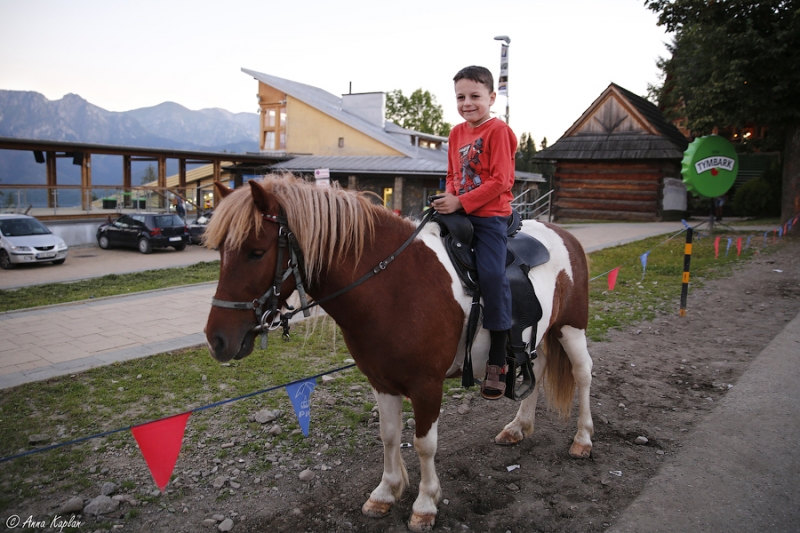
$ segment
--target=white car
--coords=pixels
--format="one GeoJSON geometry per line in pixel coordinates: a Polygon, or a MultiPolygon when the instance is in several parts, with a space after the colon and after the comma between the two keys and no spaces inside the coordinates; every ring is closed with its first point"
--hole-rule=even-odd
{"type": "Polygon", "coordinates": [[[68,248],[63,239],[52,234],[50,230],[35,218],[27,215],[17,214],[0,214],[0,266],[4,269],[11,269],[17,264],[23,263],[32,264],[30,263],[51,262],[57,265],[64,263],[68,253],[68,248]]]}

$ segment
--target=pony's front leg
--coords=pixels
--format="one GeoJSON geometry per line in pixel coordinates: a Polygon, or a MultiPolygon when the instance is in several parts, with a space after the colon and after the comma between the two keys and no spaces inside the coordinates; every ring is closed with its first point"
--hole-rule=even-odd
{"type": "Polygon", "coordinates": [[[400,445],[402,426],[402,396],[398,396],[379,393],[373,389],[374,395],[378,404],[380,417],[380,433],[384,448],[384,470],[381,482],[362,507],[363,514],[372,517],[381,517],[386,516],[394,503],[400,499],[403,491],[408,486],[408,475],[400,453],[400,445]]]}
{"type": "Polygon", "coordinates": [[[415,435],[414,440],[414,446],[420,461],[420,473],[421,477],[418,496],[412,507],[413,513],[409,521],[408,526],[411,531],[418,532],[430,531],[435,523],[441,491],[439,480],[435,470],[434,458],[437,449],[438,435],[438,418],[432,424],[427,433],[422,437],[415,435]]]}
{"type": "Polygon", "coordinates": [[[533,434],[534,429],[535,417],[540,388],[547,360],[543,353],[539,353],[537,357],[533,362],[533,366],[535,381],[534,389],[529,396],[522,401],[515,417],[495,438],[496,443],[502,445],[511,445],[516,444],[533,434]]]}
{"type": "Polygon", "coordinates": [[[572,457],[579,458],[587,458],[591,455],[592,446],[593,424],[590,403],[590,390],[592,378],[591,373],[593,363],[587,347],[587,342],[584,330],[574,328],[570,326],[564,326],[561,331],[563,336],[559,339],[570,359],[574,378],[578,388],[579,411],[578,422],[578,428],[569,452],[572,457]]]}

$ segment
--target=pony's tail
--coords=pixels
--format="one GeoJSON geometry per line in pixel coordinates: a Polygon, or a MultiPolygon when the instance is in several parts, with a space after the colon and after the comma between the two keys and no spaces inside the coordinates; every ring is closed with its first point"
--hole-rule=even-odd
{"type": "Polygon", "coordinates": [[[549,407],[557,413],[563,419],[568,419],[570,415],[576,384],[572,371],[572,365],[566,352],[558,339],[558,333],[555,328],[550,328],[545,335],[542,342],[547,360],[544,376],[544,388],[549,407]]]}

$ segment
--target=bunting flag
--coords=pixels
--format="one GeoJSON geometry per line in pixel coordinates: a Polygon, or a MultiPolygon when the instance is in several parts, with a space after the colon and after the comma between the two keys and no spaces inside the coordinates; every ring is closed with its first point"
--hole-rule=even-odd
{"type": "Polygon", "coordinates": [[[613,291],[615,286],[619,270],[619,266],[609,272],[608,277],[608,289],[609,291],[613,291]]]}
{"type": "Polygon", "coordinates": [[[642,280],[644,279],[646,268],[647,261],[650,251],[647,251],[640,256],[640,260],[642,265],[642,280]]]}
{"type": "Polygon", "coordinates": [[[767,244],[767,237],[769,232],[767,231],[768,232],[764,232],[763,237],[763,246],[765,247],[767,244]]]}
{"type": "Polygon", "coordinates": [[[719,258],[718,257],[719,252],[719,248],[720,236],[717,236],[715,239],[714,243],[715,259],[719,258]]]}
{"type": "Polygon", "coordinates": [[[732,238],[728,238],[727,240],[727,244],[725,256],[727,257],[731,246],[732,244],[732,238]]]}
{"type": "Polygon", "coordinates": [[[187,421],[192,412],[191,411],[155,421],[132,427],[131,431],[151,472],[154,480],[160,491],[163,492],[170,479],[179,455],[187,421]]]}
{"type": "Polygon", "coordinates": [[[288,394],[304,436],[308,437],[310,417],[310,402],[309,398],[311,393],[315,389],[316,383],[316,379],[312,378],[307,380],[287,385],[286,388],[288,394]]]}
{"type": "Polygon", "coordinates": [[[779,238],[782,238],[784,233],[784,227],[782,226],[781,225],[778,229],[778,234],[779,238]]]}
{"type": "Polygon", "coordinates": [[[738,258],[741,254],[742,248],[742,239],[740,236],[737,240],[736,247],[737,245],[737,256],[738,258]]]}
{"type": "Polygon", "coordinates": [[[745,247],[745,252],[749,247],[752,236],[748,236],[747,239],[745,247]]]}

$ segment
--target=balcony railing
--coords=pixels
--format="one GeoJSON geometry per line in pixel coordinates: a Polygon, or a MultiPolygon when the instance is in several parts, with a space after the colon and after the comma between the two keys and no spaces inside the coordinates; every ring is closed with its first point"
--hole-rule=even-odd
{"type": "Polygon", "coordinates": [[[61,185],[57,186],[16,184],[0,184],[0,213],[26,213],[36,216],[72,216],[84,214],[89,215],[145,211],[159,211],[174,210],[173,200],[179,196],[183,199],[187,213],[197,211],[198,207],[193,199],[197,197],[197,187],[186,187],[182,189],[145,186],[125,188],[121,186],[93,186],[88,190],[78,185],[61,185]]]}

